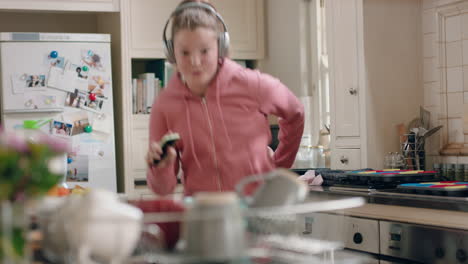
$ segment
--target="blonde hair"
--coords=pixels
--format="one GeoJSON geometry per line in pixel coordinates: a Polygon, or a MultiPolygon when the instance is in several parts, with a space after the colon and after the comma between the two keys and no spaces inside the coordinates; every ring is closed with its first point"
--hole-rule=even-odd
{"type": "MultiPolygon", "coordinates": [[[[178,13],[174,15],[172,19],[171,38],[174,39],[175,34],[181,30],[186,29],[192,31],[200,27],[208,28],[212,30],[218,34],[223,32],[223,26],[214,14],[207,10],[201,7],[190,7],[182,10],[178,13]]],[[[211,6],[216,10],[212,4],[207,0],[184,0],[178,5],[180,6],[183,4],[190,2],[196,2],[203,3],[207,4],[211,6]]]]}

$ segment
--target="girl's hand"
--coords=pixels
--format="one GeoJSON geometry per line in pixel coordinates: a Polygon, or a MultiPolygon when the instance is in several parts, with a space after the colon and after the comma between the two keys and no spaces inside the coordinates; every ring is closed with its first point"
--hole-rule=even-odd
{"type": "Polygon", "coordinates": [[[170,164],[176,159],[177,155],[176,151],[174,147],[170,146],[167,147],[167,154],[163,157],[162,158],[163,152],[163,151],[159,143],[155,142],[151,142],[149,148],[149,149],[146,155],[146,160],[149,167],[155,166],[157,168],[162,168],[166,167],[170,164]],[[155,162],[156,160],[157,164],[155,162]]]}

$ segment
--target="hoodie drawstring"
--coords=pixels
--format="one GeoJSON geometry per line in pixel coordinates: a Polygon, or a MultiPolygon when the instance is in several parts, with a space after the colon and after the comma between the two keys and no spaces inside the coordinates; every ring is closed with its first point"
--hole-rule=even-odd
{"type": "MultiPolygon", "coordinates": [[[[232,142],[228,133],[227,127],[226,126],[224,117],[220,102],[220,91],[219,87],[217,87],[216,92],[216,99],[217,107],[221,117],[221,121],[225,135],[228,141],[229,146],[229,150],[232,150],[232,142]]],[[[216,85],[218,85],[218,82],[216,82],[216,85]]]]}
{"type": "Polygon", "coordinates": [[[190,139],[189,138],[191,145],[191,151],[197,165],[200,169],[202,168],[199,160],[195,152],[194,140],[192,130],[190,114],[188,103],[186,97],[184,97],[184,101],[185,105],[187,125],[190,139]]]}

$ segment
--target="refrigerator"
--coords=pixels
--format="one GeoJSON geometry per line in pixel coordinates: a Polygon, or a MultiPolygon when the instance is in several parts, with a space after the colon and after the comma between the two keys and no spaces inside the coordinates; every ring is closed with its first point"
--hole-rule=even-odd
{"type": "Polygon", "coordinates": [[[63,172],[66,185],[71,189],[76,186],[105,189],[117,192],[113,104],[113,91],[111,71],[110,34],[27,33],[3,32],[0,36],[0,97],[0,122],[6,131],[22,133],[25,127],[25,122],[35,127],[36,133],[46,134],[69,146],[70,151],[64,158],[63,172]]]}

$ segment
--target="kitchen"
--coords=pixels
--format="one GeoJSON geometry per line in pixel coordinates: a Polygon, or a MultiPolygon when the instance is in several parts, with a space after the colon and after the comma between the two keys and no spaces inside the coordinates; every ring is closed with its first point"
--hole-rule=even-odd
{"type": "MultiPolygon", "coordinates": [[[[306,125],[306,145],[315,145],[318,140],[320,129],[330,124],[331,169],[383,168],[386,153],[399,151],[399,135],[395,126],[401,123],[406,124],[419,115],[420,105],[431,112],[431,126],[444,125],[441,131],[428,139],[426,153],[428,168],[433,164],[468,164],[468,159],[461,154],[464,141],[464,65],[466,34],[466,1],[436,0],[411,1],[397,0],[308,1],[246,0],[242,1],[213,1],[229,26],[232,42],[231,56],[236,59],[253,61],[259,69],[278,77],[294,91],[310,110],[306,125]],[[302,34],[315,28],[320,31],[316,34],[302,34]],[[321,5],[323,17],[317,18],[321,5]],[[438,155],[441,148],[446,155],[438,155]]],[[[150,0],[129,1],[109,0],[71,0],[64,3],[51,0],[1,0],[0,5],[0,32],[54,32],[111,34],[112,69],[114,97],[117,177],[118,190],[132,196],[147,198],[153,196],[145,185],[146,168],[141,151],[147,144],[148,116],[132,114],[131,79],[146,70],[147,65],[164,58],[161,38],[162,26],[178,1],[150,0]]],[[[455,234],[463,234],[462,230],[467,230],[466,213],[462,210],[444,210],[369,203],[364,206],[346,211],[350,221],[361,221],[377,228],[368,232],[378,241],[379,224],[385,220],[454,230],[455,234]]],[[[347,247],[378,255],[392,255],[396,252],[385,253],[365,243],[352,243],[347,247]]],[[[446,253],[439,263],[457,263],[451,255],[463,256],[454,249],[454,253],[446,253]]],[[[466,236],[460,236],[459,247],[466,250],[466,236]]]]}

